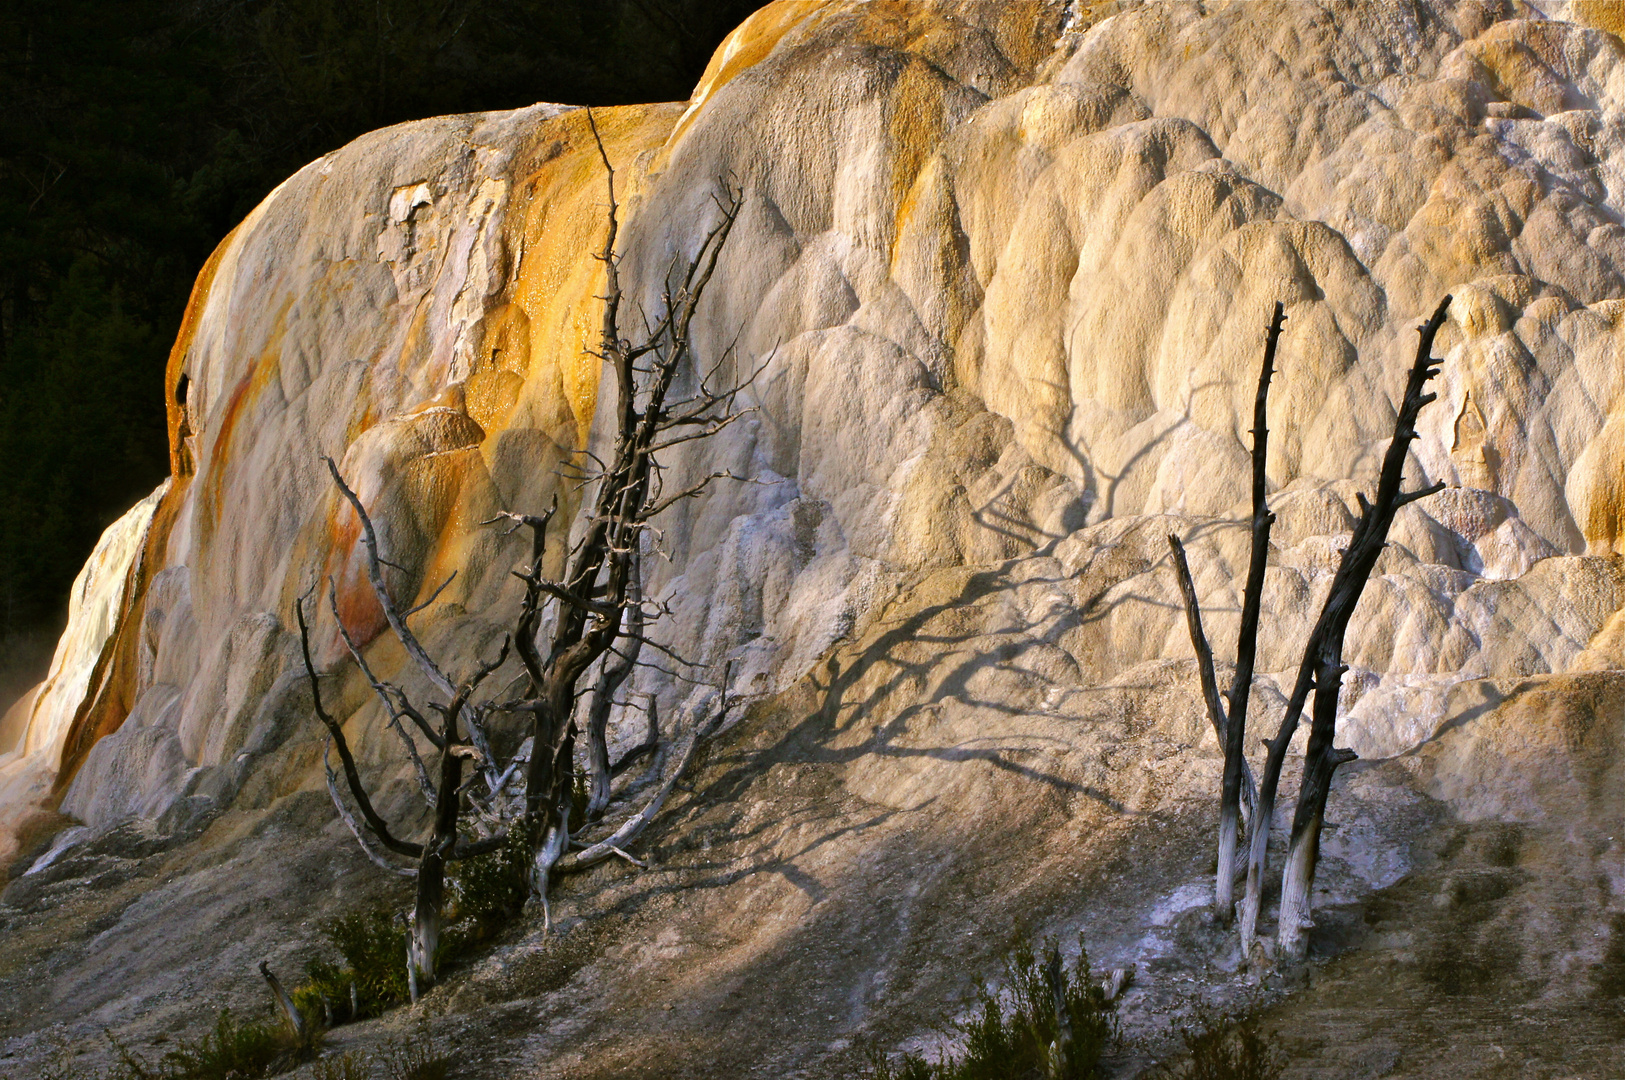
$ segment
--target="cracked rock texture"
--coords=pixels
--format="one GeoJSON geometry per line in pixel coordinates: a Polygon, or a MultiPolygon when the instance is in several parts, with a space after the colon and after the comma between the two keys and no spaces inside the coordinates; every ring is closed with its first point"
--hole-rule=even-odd
{"type": "MultiPolygon", "coordinates": [[[[1450,292],[1438,400],[1423,412],[1408,478],[1447,489],[1404,510],[1351,627],[1340,739],[1364,759],[1340,772],[1318,893],[1317,967],[1274,1014],[1302,1076],[1596,1075],[1625,1051],[1625,1023],[1603,988],[1625,984],[1625,798],[1625,565],[1625,17],[1609,3],[1144,3],[778,0],[727,38],[689,101],[597,111],[623,210],[622,279],[642,311],[658,312],[663,272],[705,235],[719,178],[742,189],[745,207],[697,319],[697,357],[727,380],[758,369],[743,422],[671,453],[672,485],[722,468],[750,478],[668,511],[647,589],[672,607],[655,636],[685,657],[732,670],[750,712],[707,751],[695,784],[647,843],[654,869],[608,866],[566,886],[560,935],[524,925],[423,1004],[478,1075],[841,1075],[864,1041],[915,1047],[1018,932],[1083,934],[1098,963],[1142,970],[1123,1007],[1128,1029],[1157,1037],[1198,991],[1239,993],[1203,908],[1219,753],[1204,722],[1164,537],[1182,533],[1221,664],[1231,651],[1246,559],[1250,405],[1270,305],[1287,310],[1271,401],[1272,545],[1253,725],[1272,731],[1305,638],[1387,441],[1418,323],[1450,292]]],[[[518,541],[478,523],[560,499],[559,552],[581,498],[559,470],[603,442],[608,415],[594,358],[605,177],[583,110],[547,105],[407,124],[368,135],[291,176],[222,243],[199,277],[167,374],[173,476],[110,531],[86,568],[50,679],[0,720],[0,841],[15,876],[0,902],[2,1074],[33,1075],[54,1052],[106,1054],[92,1036],[106,1026],[143,1044],[206,1024],[205,1001],[258,1002],[249,953],[292,965],[316,954],[315,920],[391,885],[374,879],[324,801],[319,740],[290,632],[294,599],[333,577],[342,614],[382,673],[412,682],[361,571],[357,524],[333,492],[320,455],[333,455],[380,525],[396,596],[422,601],[457,570],[419,625],[430,647],[471,666],[513,622],[518,541]]],[[[392,812],[411,794],[381,715],[325,613],[317,622],[317,664],[392,812]]],[[[691,685],[648,670],[634,680],[680,726],[704,703],[691,685]]],[[[337,1036],[371,1046],[407,1023],[397,1016],[337,1036]]]]}

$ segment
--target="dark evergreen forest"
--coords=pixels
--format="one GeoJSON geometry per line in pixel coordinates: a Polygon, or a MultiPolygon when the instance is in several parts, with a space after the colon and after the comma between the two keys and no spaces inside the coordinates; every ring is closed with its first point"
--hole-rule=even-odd
{"type": "Polygon", "coordinates": [[[302,165],[367,131],[403,120],[549,101],[597,105],[686,99],[714,48],[761,0],[0,0],[0,696],[38,678],[63,620],[70,583],[103,529],[165,476],[167,466],[161,384],[166,359],[195,273],[214,246],[273,186],[302,165]]]}

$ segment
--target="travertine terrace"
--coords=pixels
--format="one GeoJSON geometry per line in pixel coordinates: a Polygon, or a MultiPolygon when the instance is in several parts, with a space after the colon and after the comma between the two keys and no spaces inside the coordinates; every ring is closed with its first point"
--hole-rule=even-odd
{"type": "MultiPolygon", "coordinates": [[[[860,1037],[913,1046],[1016,931],[1084,933],[1104,961],[1141,967],[1124,1015],[1149,1032],[1181,1004],[1176,981],[1217,983],[1196,928],[1219,752],[1203,718],[1164,536],[1184,534],[1214,641],[1231,641],[1246,557],[1251,386],[1271,305],[1288,311],[1271,403],[1274,537],[1254,721],[1267,730],[1388,435],[1416,324],[1451,292],[1439,401],[1424,413],[1411,474],[1449,486],[1403,512],[1350,632],[1342,739],[1364,759],[1340,775],[1320,892],[1322,973],[1297,999],[1301,1075],[1395,1075],[1581,1075],[1625,1046],[1586,1001],[1625,890],[1625,614],[1625,45],[1619,8],[1608,3],[1141,3],[777,0],[733,32],[687,102],[600,110],[596,118],[624,186],[623,281],[653,311],[663,268],[701,241],[719,177],[742,187],[747,204],[702,311],[701,351],[765,363],[747,420],[674,462],[751,476],[671,513],[648,589],[675,609],[660,631],[679,653],[732,668],[750,715],[718,738],[691,795],[650,843],[656,869],[611,866],[569,885],[563,936],[522,935],[425,1006],[496,1075],[707,1075],[840,1075],[860,1037]],[[1573,1027],[1559,1046],[1500,1026],[1543,1009],[1573,1027]],[[639,943],[600,953],[594,927],[612,919],[639,943]],[[550,992],[569,983],[591,1008],[559,1013],[550,992]],[[1430,1008],[1453,1028],[1435,1039],[1414,1024],[1430,1008]],[[1345,1073],[1338,1038],[1370,1062],[1345,1073]]],[[[53,1030],[89,1050],[103,1026],[144,1038],[206,1020],[199,1002],[258,1000],[250,958],[294,964],[316,948],[311,923],[368,874],[326,800],[291,619],[293,600],[330,575],[385,672],[403,666],[362,575],[356,535],[318,459],[337,457],[424,598],[454,568],[457,579],[421,617],[425,638],[470,662],[511,624],[520,546],[479,521],[579,498],[557,467],[603,434],[594,334],[604,177],[582,110],[546,105],[407,124],[368,135],[293,175],[223,241],[198,280],[167,374],[173,476],[110,531],[81,578],[50,680],[0,722],[0,845],[28,865],[61,827],[50,871],[16,878],[0,908],[4,994],[33,989],[0,1011],[18,1077],[37,1067],[53,1030]]],[[[374,767],[388,757],[381,716],[327,620],[316,627],[340,708],[374,767]]],[[[683,722],[690,685],[647,670],[637,684],[683,722]]]]}

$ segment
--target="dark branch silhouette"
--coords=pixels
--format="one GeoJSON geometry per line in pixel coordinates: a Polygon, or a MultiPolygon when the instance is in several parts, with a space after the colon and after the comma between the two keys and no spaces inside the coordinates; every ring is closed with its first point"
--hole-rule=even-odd
{"type": "Polygon", "coordinates": [[[1346,629],[1385,543],[1394,516],[1401,507],[1442,489],[1442,482],[1410,493],[1400,492],[1403,470],[1420,410],[1437,396],[1424,391],[1426,382],[1437,374],[1439,361],[1431,356],[1434,339],[1444,321],[1451,298],[1447,295],[1420,330],[1418,346],[1379,479],[1374,503],[1359,495],[1360,517],[1338,567],[1329,595],[1307,642],[1286,712],[1275,737],[1269,743],[1252,835],[1241,931],[1243,950],[1249,950],[1259,914],[1270,829],[1282,767],[1311,689],[1316,693],[1302,784],[1295,812],[1285,872],[1277,932],[1280,954],[1289,960],[1304,955],[1311,915],[1309,901],[1319,850],[1319,840],[1333,772],[1340,765],[1355,759],[1352,751],[1333,747],[1341,677],[1347,669],[1341,657],[1346,629]]]}

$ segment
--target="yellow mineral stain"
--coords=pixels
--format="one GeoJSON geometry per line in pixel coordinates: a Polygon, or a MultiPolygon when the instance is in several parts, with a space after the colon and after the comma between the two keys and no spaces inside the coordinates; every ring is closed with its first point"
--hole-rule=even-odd
{"type": "Polygon", "coordinates": [[[465,406],[470,416],[488,432],[502,429],[519,397],[530,369],[530,329],[528,316],[520,305],[508,302],[487,314],[482,324],[482,344],[476,355],[473,369],[465,388],[465,406]]]}
{"type": "Polygon", "coordinates": [[[671,133],[671,144],[679,141],[699,111],[712,96],[741,73],[767,58],[783,39],[798,26],[821,17],[832,7],[849,6],[834,0],[775,0],[756,11],[730,33],[716,50],[690,98],[691,105],[671,133]]]}
{"type": "Polygon", "coordinates": [[[1620,0],[1575,0],[1570,6],[1570,12],[1576,21],[1607,32],[1618,37],[1625,37],[1625,3],[1620,0]]]}
{"type": "Polygon", "coordinates": [[[1570,473],[1566,494],[1571,510],[1586,542],[1588,555],[1606,555],[1618,552],[1620,539],[1625,530],[1625,415],[1611,414],[1598,433],[1576,461],[1570,473]]]}
{"type": "Polygon", "coordinates": [[[897,211],[895,236],[900,233],[913,204],[907,197],[928,154],[939,144],[943,130],[945,80],[933,67],[917,57],[911,57],[893,88],[888,117],[888,132],[892,154],[891,195],[897,211]]]}
{"type": "MultiPolygon", "coordinates": [[[[584,109],[557,117],[540,137],[549,151],[530,173],[518,180],[508,222],[517,233],[509,248],[521,252],[508,297],[517,310],[501,316],[509,325],[487,331],[489,341],[507,340],[487,353],[500,349],[509,359],[496,361],[496,370],[517,373],[520,362],[533,399],[546,399],[556,386],[568,416],[554,412],[553,422],[573,422],[573,431],[549,431],[561,445],[584,444],[594,410],[601,362],[596,356],[602,323],[603,266],[599,260],[607,230],[607,193],[604,169],[584,109]]],[[[675,117],[674,105],[595,109],[593,115],[615,174],[623,237],[636,208],[647,175],[645,159],[663,144],[675,117]]],[[[500,407],[508,382],[496,376],[476,390],[477,409],[500,407]]],[[[552,402],[537,400],[545,416],[552,402]]],[[[626,318],[635,321],[636,311],[626,311],[626,318]]]]}

